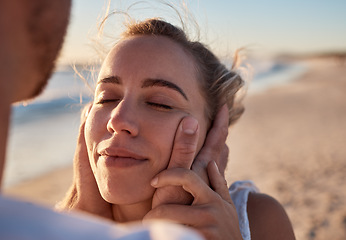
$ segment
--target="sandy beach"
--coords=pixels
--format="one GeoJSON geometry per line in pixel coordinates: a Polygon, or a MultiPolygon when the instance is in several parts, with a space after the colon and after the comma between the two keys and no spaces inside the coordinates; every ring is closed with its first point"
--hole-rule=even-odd
{"type": "MultiPolygon", "coordinates": [[[[254,181],[261,191],[274,197],[283,204],[292,222],[297,239],[332,239],[337,240],[346,239],[346,191],[344,186],[346,179],[346,67],[338,62],[331,59],[317,59],[306,61],[309,70],[302,76],[288,84],[270,89],[260,93],[253,94],[245,98],[246,113],[231,130],[228,142],[230,149],[230,160],[227,171],[227,179],[229,183],[238,180],[249,179],[254,181]]],[[[36,179],[5,189],[4,194],[19,197],[45,205],[52,206],[62,197],[71,183],[72,175],[72,168],[58,170],[36,179]]]]}

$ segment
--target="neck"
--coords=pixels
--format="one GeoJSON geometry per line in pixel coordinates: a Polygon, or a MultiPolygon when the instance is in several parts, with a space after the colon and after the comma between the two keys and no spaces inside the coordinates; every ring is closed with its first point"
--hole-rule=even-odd
{"type": "Polygon", "coordinates": [[[112,205],[113,217],[116,222],[122,223],[134,221],[142,221],[144,217],[151,209],[152,203],[151,198],[150,200],[143,202],[134,204],[126,205],[112,205]]]}

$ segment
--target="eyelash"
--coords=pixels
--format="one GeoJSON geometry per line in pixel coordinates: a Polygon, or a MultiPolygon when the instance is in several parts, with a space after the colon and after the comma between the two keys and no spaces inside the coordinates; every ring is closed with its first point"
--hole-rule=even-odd
{"type": "MultiPolygon", "coordinates": [[[[171,110],[174,109],[170,106],[163,104],[156,103],[152,102],[146,102],[148,105],[156,108],[167,110],[171,110]]],[[[100,104],[100,105],[112,102],[115,102],[119,100],[117,99],[103,99],[99,100],[96,104],[100,104]]]]}
{"type": "Polygon", "coordinates": [[[170,106],[164,104],[160,104],[152,102],[147,102],[148,105],[153,107],[162,109],[167,110],[171,110],[174,109],[170,106]]]}
{"type": "Polygon", "coordinates": [[[116,99],[103,99],[99,100],[96,104],[100,104],[100,105],[111,102],[115,102],[119,100],[116,99]]]}

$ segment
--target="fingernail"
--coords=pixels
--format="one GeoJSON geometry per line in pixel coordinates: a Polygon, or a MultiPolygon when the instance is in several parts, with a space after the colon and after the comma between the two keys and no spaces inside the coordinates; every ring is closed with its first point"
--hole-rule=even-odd
{"type": "Polygon", "coordinates": [[[152,179],[151,184],[154,188],[157,184],[158,182],[158,177],[154,177],[156,178],[152,179]]]}
{"type": "Polygon", "coordinates": [[[188,117],[184,119],[183,118],[182,128],[185,134],[187,134],[192,135],[196,133],[198,127],[198,123],[197,120],[192,117],[188,117]]]}
{"type": "Polygon", "coordinates": [[[220,173],[217,163],[214,161],[213,162],[218,173],[220,173]]]}

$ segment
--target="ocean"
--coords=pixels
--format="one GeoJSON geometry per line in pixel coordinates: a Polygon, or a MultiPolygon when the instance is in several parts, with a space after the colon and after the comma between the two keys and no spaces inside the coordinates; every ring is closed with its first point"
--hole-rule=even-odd
{"type": "MultiPolygon", "coordinates": [[[[55,71],[42,95],[30,102],[14,105],[12,109],[11,124],[9,135],[6,160],[4,180],[4,186],[9,187],[29,179],[31,179],[50,172],[54,170],[72,165],[76,141],[78,133],[80,113],[84,105],[92,100],[92,91],[88,88],[86,83],[77,75],[73,69],[69,67],[65,67],[55,71]]],[[[299,64],[293,64],[282,62],[265,60],[267,61],[253,61],[250,63],[253,69],[253,79],[249,85],[248,94],[255,94],[274,86],[281,85],[293,80],[306,71],[306,66],[299,64]]],[[[79,71],[88,83],[92,86],[96,79],[95,75],[86,70],[79,71]]]]}

